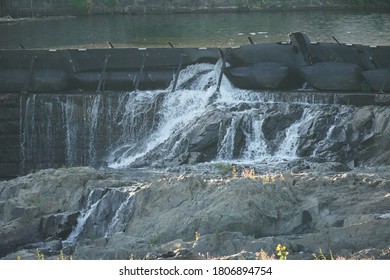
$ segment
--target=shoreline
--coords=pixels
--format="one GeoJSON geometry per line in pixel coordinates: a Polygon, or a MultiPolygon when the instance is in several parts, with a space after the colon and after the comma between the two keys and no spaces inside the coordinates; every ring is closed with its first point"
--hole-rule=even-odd
{"type": "Polygon", "coordinates": [[[282,6],[255,7],[251,6],[232,6],[210,7],[201,6],[196,8],[192,7],[180,7],[174,8],[170,7],[165,9],[143,9],[124,7],[109,8],[105,7],[95,7],[91,10],[69,9],[63,11],[53,10],[41,10],[36,9],[35,12],[23,14],[17,11],[12,11],[6,10],[2,17],[0,17],[0,23],[13,23],[22,20],[49,19],[50,18],[59,19],[80,16],[99,16],[122,15],[134,16],[137,15],[152,15],[197,14],[239,13],[256,13],[279,12],[289,12],[322,11],[326,12],[331,11],[342,11],[371,12],[390,13],[390,4],[385,4],[383,5],[358,6],[348,5],[338,5],[320,6],[316,5],[310,6],[296,6],[292,5],[282,6]]]}

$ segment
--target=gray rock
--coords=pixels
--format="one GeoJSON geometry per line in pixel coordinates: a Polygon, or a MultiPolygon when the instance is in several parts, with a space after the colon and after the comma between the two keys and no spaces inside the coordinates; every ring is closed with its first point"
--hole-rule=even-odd
{"type": "MultiPolygon", "coordinates": [[[[390,174],[387,168],[343,170],[343,164],[311,164],[310,169],[302,169],[300,173],[256,174],[251,178],[221,178],[215,175],[199,176],[187,171],[181,176],[173,175],[151,179],[137,188],[125,188],[126,180],[114,183],[108,176],[106,184],[98,181],[103,179],[96,171],[86,168],[65,169],[40,172],[0,184],[1,209],[0,250],[2,257],[14,259],[14,253],[26,249],[31,250],[22,254],[27,258],[34,248],[40,248],[49,256],[54,258],[60,250],[76,259],[124,259],[135,258],[142,259],[150,253],[148,258],[173,252],[163,258],[194,258],[200,255],[206,258],[253,258],[256,253],[263,252],[269,256],[275,255],[278,243],[286,246],[291,258],[305,259],[320,248],[325,252],[331,251],[336,255],[346,255],[365,249],[385,250],[389,246],[390,234],[390,205],[389,200],[390,174]],[[60,242],[72,223],[68,221],[79,212],[83,218],[76,221],[81,227],[74,244],[70,241],[60,242]],[[56,198],[57,204],[49,200],[56,198]]],[[[79,228],[73,223],[73,233],[79,228]]]]}
{"type": "Polygon", "coordinates": [[[195,253],[191,250],[183,248],[180,248],[173,251],[169,251],[161,254],[153,253],[148,253],[145,258],[147,260],[202,260],[206,259],[204,257],[200,255],[195,253]]]}
{"type": "Polygon", "coordinates": [[[38,242],[48,237],[60,237],[64,238],[75,224],[75,217],[70,213],[75,213],[81,210],[83,201],[87,193],[86,184],[88,180],[99,178],[98,172],[91,168],[81,168],[57,169],[42,170],[36,173],[5,182],[0,182],[0,204],[3,210],[0,214],[0,257],[4,256],[8,253],[24,245],[38,242]]]}

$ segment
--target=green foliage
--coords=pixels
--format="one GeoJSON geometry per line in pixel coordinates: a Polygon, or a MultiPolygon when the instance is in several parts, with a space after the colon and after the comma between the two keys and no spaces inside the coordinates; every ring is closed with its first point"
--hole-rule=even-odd
{"type": "Polygon", "coordinates": [[[232,169],[232,168],[231,164],[227,163],[226,164],[224,163],[218,163],[217,165],[216,163],[216,168],[219,169],[222,174],[223,175],[227,175],[232,169]]]}

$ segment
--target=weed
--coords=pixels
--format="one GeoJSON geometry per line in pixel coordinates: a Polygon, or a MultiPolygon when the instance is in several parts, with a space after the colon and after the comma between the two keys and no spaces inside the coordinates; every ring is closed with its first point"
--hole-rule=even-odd
{"type": "Polygon", "coordinates": [[[200,238],[200,235],[198,231],[196,231],[195,234],[195,239],[197,242],[200,238]]]}
{"type": "Polygon", "coordinates": [[[255,253],[257,261],[258,260],[273,260],[275,259],[275,255],[274,254],[270,256],[271,255],[269,255],[263,250],[259,251],[261,252],[257,252],[255,253]]]}
{"type": "Polygon", "coordinates": [[[44,260],[45,258],[44,254],[42,254],[40,250],[37,248],[36,251],[38,260],[44,260]]]}
{"type": "Polygon", "coordinates": [[[277,181],[284,181],[285,179],[284,175],[282,173],[278,174],[273,174],[267,173],[267,174],[259,176],[257,177],[261,179],[263,184],[267,184],[274,183],[277,181]]]}
{"type": "Polygon", "coordinates": [[[159,241],[158,237],[157,235],[153,235],[149,237],[149,243],[154,246],[157,246],[159,241]]]}
{"type": "Polygon", "coordinates": [[[238,177],[238,173],[237,168],[236,166],[232,166],[232,176],[233,178],[237,178],[238,177]]]}
{"type": "Polygon", "coordinates": [[[231,164],[227,163],[218,163],[216,166],[217,168],[221,170],[222,175],[227,175],[232,169],[232,168],[231,164]]]}
{"type": "Polygon", "coordinates": [[[68,259],[64,254],[62,250],[61,249],[60,254],[57,259],[60,260],[73,260],[73,258],[71,255],[68,259]]]}
{"type": "Polygon", "coordinates": [[[242,166],[242,172],[241,176],[244,178],[249,178],[253,180],[257,179],[256,178],[255,174],[255,170],[254,168],[248,169],[245,168],[245,166],[242,166]]]}
{"type": "Polygon", "coordinates": [[[277,254],[278,257],[279,255],[279,259],[282,260],[287,260],[287,256],[289,253],[290,252],[286,251],[286,246],[282,246],[281,244],[278,244],[276,248],[277,254]]]}
{"type": "Polygon", "coordinates": [[[335,258],[333,255],[332,251],[330,249],[329,252],[329,258],[327,258],[321,248],[319,250],[319,255],[315,254],[317,253],[310,254],[313,256],[314,260],[324,260],[322,261],[330,260],[334,261],[335,260],[341,260],[345,258],[339,257],[335,258]]]}

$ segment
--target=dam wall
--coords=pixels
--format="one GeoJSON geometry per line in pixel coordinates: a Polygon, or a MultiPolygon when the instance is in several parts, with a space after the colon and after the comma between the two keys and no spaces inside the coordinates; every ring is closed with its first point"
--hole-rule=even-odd
{"type": "Polygon", "coordinates": [[[0,179],[10,179],[15,177],[19,174],[20,168],[20,100],[18,95],[12,94],[0,95],[0,155],[1,153],[0,162],[0,179]]]}
{"type": "Polygon", "coordinates": [[[8,179],[42,169],[74,166],[113,167],[163,167],[219,161],[258,162],[279,160],[304,159],[341,162],[354,166],[390,164],[388,141],[390,134],[389,108],[390,76],[389,46],[369,46],[311,42],[302,33],[292,33],[291,41],[268,44],[253,44],[232,48],[130,48],[43,50],[0,50],[0,179],[8,179]]]}

